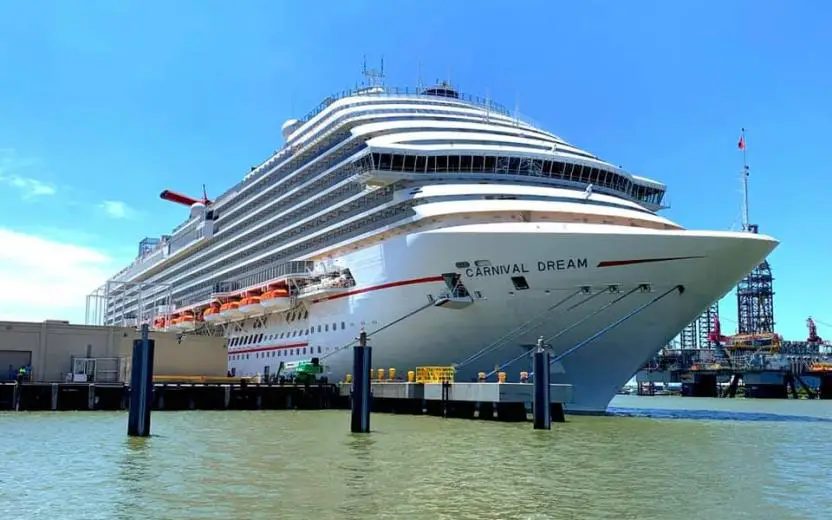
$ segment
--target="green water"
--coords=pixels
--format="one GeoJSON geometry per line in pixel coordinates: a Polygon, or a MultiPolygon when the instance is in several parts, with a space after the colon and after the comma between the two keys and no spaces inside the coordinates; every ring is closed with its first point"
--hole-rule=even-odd
{"type": "Polygon", "coordinates": [[[375,414],[372,419],[374,432],[369,435],[349,435],[349,412],[186,412],[154,413],[152,438],[127,439],[125,413],[0,413],[0,519],[326,519],[330,518],[507,519],[714,519],[719,518],[782,519],[832,518],[832,402],[753,401],[621,396],[612,403],[625,417],[572,417],[547,432],[533,431],[530,424],[506,424],[375,414]],[[672,412],[651,412],[644,409],[661,408],[672,412]]]}

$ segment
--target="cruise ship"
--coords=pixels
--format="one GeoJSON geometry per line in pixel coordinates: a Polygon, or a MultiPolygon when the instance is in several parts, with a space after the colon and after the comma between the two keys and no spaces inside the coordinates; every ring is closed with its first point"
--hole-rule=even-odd
{"type": "Polygon", "coordinates": [[[427,88],[393,88],[373,80],[361,87],[329,97],[303,118],[287,120],[282,126],[283,146],[217,199],[187,197],[165,190],[161,198],[183,204],[187,219],[168,236],[142,240],[139,257],[88,298],[88,320],[115,325],[149,324],[154,328],[188,333],[221,334],[227,337],[229,371],[236,376],[273,375],[285,364],[317,358],[332,381],[349,373],[356,336],[364,329],[373,348],[373,366],[407,371],[420,366],[455,366],[457,380],[475,380],[484,372],[492,382],[502,370],[510,382],[530,368],[529,352],[541,337],[552,351],[551,382],[573,384],[570,412],[603,413],[613,396],[640,366],[712,302],[720,298],[778,245],[773,238],[751,233],[688,230],[661,215],[666,185],[615,166],[487,99],[465,95],[444,81],[427,88]]]}

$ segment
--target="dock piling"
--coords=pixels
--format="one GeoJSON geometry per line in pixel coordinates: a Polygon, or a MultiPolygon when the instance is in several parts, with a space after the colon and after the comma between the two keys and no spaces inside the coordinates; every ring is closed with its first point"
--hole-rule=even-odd
{"type": "Polygon", "coordinates": [[[359,344],[353,347],[353,379],[351,395],[351,433],[368,433],[370,429],[371,369],[372,356],[371,347],[367,346],[367,333],[362,330],[359,337],[359,344]]]}
{"type": "Polygon", "coordinates": [[[58,408],[59,391],[59,387],[57,383],[51,383],[51,410],[55,412],[58,408]]]}
{"type": "Polygon", "coordinates": [[[153,369],[155,342],[149,338],[148,324],[143,324],[141,328],[141,338],[133,342],[129,411],[128,422],[128,436],[150,436],[151,409],[153,394],[153,369]]]}
{"type": "Polygon", "coordinates": [[[537,347],[534,353],[534,382],[533,415],[533,429],[551,429],[550,377],[549,362],[549,354],[544,345],[544,340],[541,336],[538,340],[537,347]]]}

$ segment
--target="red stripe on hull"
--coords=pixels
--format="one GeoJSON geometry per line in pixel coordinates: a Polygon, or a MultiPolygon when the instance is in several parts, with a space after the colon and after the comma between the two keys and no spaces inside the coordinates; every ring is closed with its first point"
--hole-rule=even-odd
{"type": "Polygon", "coordinates": [[[602,261],[596,266],[600,268],[605,267],[615,267],[619,266],[639,264],[660,262],[690,259],[695,259],[706,258],[703,256],[687,256],[683,257],[656,258],[644,259],[619,260],[615,261],[602,261]]]}
{"type": "Polygon", "coordinates": [[[434,276],[415,279],[405,280],[394,282],[384,284],[350,291],[315,300],[311,303],[316,303],[334,300],[354,295],[390,288],[409,285],[444,281],[443,276],[434,276]]]}

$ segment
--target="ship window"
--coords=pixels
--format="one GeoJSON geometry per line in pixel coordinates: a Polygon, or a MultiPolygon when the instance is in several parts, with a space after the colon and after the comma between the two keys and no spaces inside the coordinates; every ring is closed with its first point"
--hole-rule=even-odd
{"type": "Polygon", "coordinates": [[[318,325],[317,328],[317,332],[320,333],[321,331],[321,325],[318,325]]]}
{"type": "Polygon", "coordinates": [[[455,172],[460,170],[460,157],[455,155],[448,157],[448,165],[447,167],[448,171],[453,171],[455,172]]]}
{"type": "Polygon", "coordinates": [[[402,171],[404,163],[404,157],[397,154],[392,156],[392,160],[391,171],[402,171]]]}
{"type": "Polygon", "coordinates": [[[468,268],[470,265],[470,263],[466,261],[462,261],[460,262],[456,262],[455,265],[456,268],[461,269],[468,268]]]}
{"type": "Polygon", "coordinates": [[[384,170],[390,170],[391,166],[392,158],[391,154],[380,154],[378,161],[378,168],[384,170]]]}
{"type": "Polygon", "coordinates": [[[308,311],[304,311],[304,319],[307,319],[308,317],[308,311]]]}
{"type": "Polygon", "coordinates": [[[342,321],[341,324],[341,329],[344,330],[345,328],[345,322],[342,321]]]}
{"type": "Polygon", "coordinates": [[[302,350],[302,354],[304,354],[305,356],[306,352],[306,348],[305,346],[302,350]]]}
{"type": "Polygon", "coordinates": [[[325,327],[325,332],[328,332],[329,330],[329,324],[326,324],[325,327]]]}
{"type": "Polygon", "coordinates": [[[472,157],[467,155],[465,156],[460,156],[459,161],[459,170],[462,172],[470,172],[472,169],[472,157]]]}
{"type": "Polygon", "coordinates": [[[317,348],[317,353],[320,354],[321,352],[321,348],[319,345],[317,348]]]}
{"type": "Polygon", "coordinates": [[[524,276],[517,276],[511,278],[515,288],[518,290],[525,290],[530,288],[524,276]]]}
{"type": "Polygon", "coordinates": [[[444,172],[448,170],[448,156],[436,156],[436,172],[444,172]]]}

